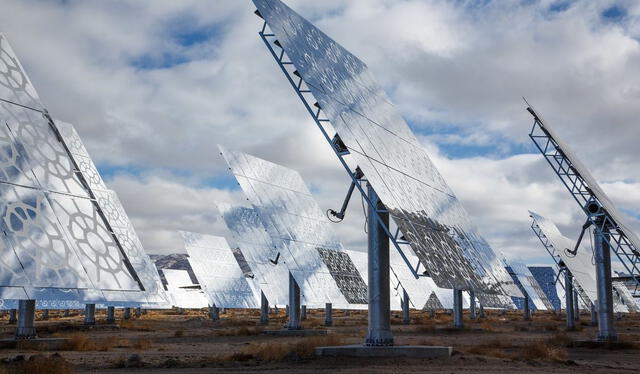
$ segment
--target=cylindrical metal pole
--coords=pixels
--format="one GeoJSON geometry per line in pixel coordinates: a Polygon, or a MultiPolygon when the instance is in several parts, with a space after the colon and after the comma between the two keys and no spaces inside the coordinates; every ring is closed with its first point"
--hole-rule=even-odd
{"type": "Polygon", "coordinates": [[[267,299],[264,293],[261,290],[261,313],[260,324],[263,325],[268,325],[269,323],[269,318],[268,313],[269,315],[269,304],[267,299]]]}
{"type": "Polygon", "coordinates": [[[479,306],[479,317],[481,318],[485,318],[485,314],[483,305],[480,301],[479,306]]]}
{"type": "Polygon", "coordinates": [[[135,312],[136,318],[140,318],[142,315],[142,311],[141,307],[137,307],[135,310],[135,312]]]}
{"type": "Polygon", "coordinates": [[[9,312],[9,324],[12,325],[17,323],[17,310],[15,309],[11,309],[9,312]]]}
{"type": "Polygon", "coordinates": [[[597,292],[597,299],[598,309],[597,313],[599,334],[598,332],[598,340],[603,341],[617,341],[617,335],[614,325],[613,302],[611,272],[611,253],[608,242],[608,233],[598,230],[594,230],[596,272],[597,292]]]}
{"type": "Polygon", "coordinates": [[[124,313],[123,318],[125,320],[129,320],[131,317],[131,311],[129,307],[125,307],[124,309],[124,313]]]}
{"type": "Polygon", "coordinates": [[[285,317],[289,318],[287,317],[289,317],[289,312],[290,308],[289,305],[286,305],[285,310],[285,317]]]}
{"type": "Polygon", "coordinates": [[[303,321],[307,319],[307,307],[306,305],[302,305],[301,310],[301,320],[303,321]]]}
{"type": "Polygon", "coordinates": [[[70,311],[69,309],[65,309],[63,315],[63,317],[69,317],[70,315],[70,311]]]}
{"type": "Polygon", "coordinates": [[[107,315],[106,322],[109,323],[115,323],[115,307],[113,306],[108,306],[107,309],[107,315]]]}
{"type": "Polygon", "coordinates": [[[218,307],[214,304],[214,305],[209,306],[209,316],[212,321],[218,321],[220,318],[220,311],[218,307]]]}
{"type": "Polygon", "coordinates": [[[591,303],[591,309],[590,307],[591,315],[591,324],[592,326],[596,326],[598,325],[597,312],[597,307],[595,303],[591,303]]]}
{"type": "Polygon", "coordinates": [[[453,327],[459,329],[464,327],[463,316],[463,297],[462,290],[454,289],[453,292],[454,296],[453,301],[454,301],[453,310],[453,327]]]}
{"type": "Polygon", "coordinates": [[[18,325],[16,331],[16,339],[34,339],[37,337],[35,325],[35,300],[19,300],[18,319],[18,325]]]}
{"type": "Polygon", "coordinates": [[[410,324],[410,315],[409,311],[410,307],[409,301],[409,297],[406,291],[406,290],[403,289],[402,309],[403,317],[403,324],[406,325],[410,324]]]}
{"type": "Polygon", "coordinates": [[[390,269],[389,238],[384,227],[389,228],[389,214],[371,185],[367,183],[368,196],[375,208],[368,206],[368,275],[368,333],[364,343],[369,346],[390,346],[394,344],[394,340],[390,325],[390,269]],[[378,224],[377,213],[382,219],[382,223],[378,224]]]}
{"type": "Polygon", "coordinates": [[[288,320],[287,329],[292,330],[298,330],[301,328],[300,321],[300,289],[295,279],[291,273],[289,273],[289,315],[288,320]]]}
{"type": "Polygon", "coordinates": [[[44,309],[42,313],[42,319],[44,320],[48,320],[49,318],[49,309],[44,309]]]}
{"type": "Polygon", "coordinates": [[[325,326],[332,326],[332,303],[326,303],[325,306],[325,326]]]}
{"type": "Polygon", "coordinates": [[[574,285],[574,303],[573,303],[575,311],[574,312],[574,317],[575,321],[580,321],[580,311],[579,294],[578,290],[574,285]]]}
{"type": "Polygon", "coordinates": [[[524,295],[523,312],[523,316],[525,321],[530,321],[531,319],[531,313],[529,305],[529,297],[527,293],[525,291],[524,295]]]}
{"type": "Polygon", "coordinates": [[[574,314],[575,310],[573,305],[574,301],[573,293],[574,293],[573,289],[572,276],[568,269],[565,269],[565,290],[566,312],[566,326],[569,331],[575,329],[575,323],[574,314]]]}
{"type": "Polygon", "coordinates": [[[471,320],[475,320],[477,318],[476,305],[475,292],[472,290],[469,291],[470,301],[470,318],[471,320]]]}
{"type": "Polygon", "coordinates": [[[95,325],[96,321],[95,320],[95,304],[86,304],[85,307],[84,325],[95,325]]]}

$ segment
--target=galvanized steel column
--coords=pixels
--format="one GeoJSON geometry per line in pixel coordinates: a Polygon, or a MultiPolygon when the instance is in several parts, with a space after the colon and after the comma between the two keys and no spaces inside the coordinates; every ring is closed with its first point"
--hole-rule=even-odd
{"type": "Polygon", "coordinates": [[[301,328],[300,321],[300,289],[295,279],[291,273],[289,273],[289,297],[288,316],[288,320],[287,329],[292,330],[298,330],[301,328]]]}
{"type": "Polygon", "coordinates": [[[409,297],[406,291],[406,290],[403,289],[402,309],[403,317],[403,324],[408,325],[410,322],[410,315],[409,311],[410,307],[409,301],[409,297]]]}
{"type": "Polygon", "coordinates": [[[306,305],[302,305],[301,310],[301,315],[300,319],[303,321],[307,319],[307,307],[306,305]]]}
{"type": "Polygon", "coordinates": [[[109,323],[115,323],[115,307],[113,306],[108,306],[107,309],[107,315],[106,322],[109,323]]]}
{"type": "Polygon", "coordinates": [[[463,317],[463,297],[462,290],[454,289],[453,294],[454,298],[453,299],[454,304],[453,307],[453,328],[464,328],[463,317]]]}
{"type": "Polygon", "coordinates": [[[614,325],[613,302],[611,272],[611,259],[607,233],[594,230],[595,253],[598,309],[597,313],[599,334],[598,332],[598,340],[603,341],[617,341],[617,336],[614,325]]]}
{"type": "Polygon", "coordinates": [[[580,321],[580,311],[579,294],[578,290],[574,285],[574,303],[573,301],[574,309],[574,317],[575,321],[580,321]]]}
{"type": "Polygon", "coordinates": [[[386,209],[371,185],[367,183],[368,193],[369,198],[375,208],[368,206],[368,291],[368,333],[364,343],[369,346],[390,346],[394,344],[393,335],[390,328],[390,279],[389,240],[385,228],[389,228],[389,213],[384,211],[386,209]],[[378,223],[377,214],[382,218],[382,224],[378,223]]]}
{"type": "Polygon", "coordinates": [[[130,308],[126,307],[125,309],[124,307],[124,314],[123,316],[124,320],[127,320],[131,318],[131,313],[130,308]]]}
{"type": "Polygon", "coordinates": [[[12,325],[17,323],[17,310],[15,309],[11,309],[9,313],[9,324],[12,325]]]}
{"type": "Polygon", "coordinates": [[[209,307],[209,316],[212,321],[217,321],[220,319],[219,314],[219,309],[215,304],[210,306],[209,307]]]}
{"type": "Polygon", "coordinates": [[[569,270],[565,268],[565,290],[566,312],[566,326],[569,331],[575,329],[575,324],[574,313],[575,311],[573,303],[574,303],[572,276],[569,270]]]}
{"type": "Polygon", "coordinates": [[[469,291],[470,301],[470,318],[471,320],[475,320],[477,318],[476,305],[475,292],[471,290],[469,291]]]}
{"type": "Polygon", "coordinates": [[[16,339],[34,339],[37,337],[35,325],[35,300],[19,300],[18,315],[18,325],[16,331],[16,339]]]}
{"type": "Polygon", "coordinates": [[[332,303],[326,303],[325,306],[325,326],[332,326],[332,303]]]}
{"type": "Polygon", "coordinates": [[[84,325],[95,325],[95,304],[86,304],[85,307],[84,325]]]}
{"type": "Polygon", "coordinates": [[[523,316],[525,321],[530,321],[531,319],[531,312],[529,306],[529,297],[527,293],[525,291],[524,296],[523,316]]]}
{"type": "Polygon", "coordinates": [[[268,317],[269,311],[269,306],[268,301],[266,297],[262,291],[261,292],[261,313],[260,324],[263,325],[268,325],[269,321],[269,315],[268,317]]]}

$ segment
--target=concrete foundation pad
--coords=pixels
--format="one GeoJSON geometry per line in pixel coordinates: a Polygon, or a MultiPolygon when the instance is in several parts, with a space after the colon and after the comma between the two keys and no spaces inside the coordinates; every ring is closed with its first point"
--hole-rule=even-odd
{"type": "Polygon", "coordinates": [[[282,330],[267,330],[263,332],[263,334],[273,336],[291,337],[292,336],[302,337],[309,336],[318,336],[327,335],[327,330],[288,330],[284,329],[282,330]]]}
{"type": "Polygon", "coordinates": [[[37,338],[33,339],[23,339],[19,340],[13,339],[0,339],[0,349],[14,349],[18,348],[23,349],[28,349],[50,351],[61,350],[69,340],[65,338],[37,338]]]}
{"type": "Polygon", "coordinates": [[[323,357],[369,357],[373,358],[396,357],[427,358],[450,357],[453,351],[453,347],[427,346],[401,346],[373,347],[362,345],[351,345],[347,346],[319,347],[315,349],[316,356],[323,357]]]}

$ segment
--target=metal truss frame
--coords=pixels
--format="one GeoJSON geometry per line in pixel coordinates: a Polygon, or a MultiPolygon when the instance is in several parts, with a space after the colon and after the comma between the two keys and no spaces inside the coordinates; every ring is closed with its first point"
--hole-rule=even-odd
{"type": "MultiPolygon", "coordinates": [[[[534,219],[530,227],[539,239],[544,247],[552,258],[557,267],[558,271],[558,276],[555,282],[559,282],[562,287],[566,291],[565,285],[561,280],[560,274],[565,271],[570,273],[569,269],[565,266],[561,266],[561,260],[560,256],[556,252],[556,248],[552,245],[550,241],[543,232],[538,225],[534,219]]],[[[588,299],[585,292],[579,283],[575,281],[575,277],[572,276],[574,280],[573,283],[573,287],[578,290],[578,294],[582,300],[585,305],[589,306],[594,303],[588,299]]]]}
{"type": "Polygon", "coordinates": [[[640,297],[640,249],[635,247],[623,230],[615,221],[602,205],[585,180],[573,166],[571,161],[560,147],[558,143],[544,127],[539,118],[534,113],[534,123],[529,136],[575,200],[588,217],[587,221],[593,224],[597,235],[603,235],[611,250],[616,255],[635,282],[634,296],[640,297]],[[603,214],[593,214],[587,210],[588,204],[596,202],[602,209],[603,214]]]}
{"type": "Polygon", "coordinates": [[[288,59],[283,48],[277,40],[275,34],[267,31],[267,22],[265,21],[259,33],[260,37],[292,87],[317,126],[353,182],[363,198],[371,208],[376,211],[375,217],[377,222],[383,227],[387,235],[415,277],[418,278],[425,275],[421,273],[420,268],[423,265],[418,261],[417,265],[412,264],[401,247],[410,245],[408,241],[402,240],[399,229],[396,229],[394,234],[383,222],[380,213],[389,213],[388,210],[378,210],[369,198],[364,184],[366,176],[363,178],[358,178],[358,173],[349,166],[344,157],[351,153],[344,146],[338,135],[331,137],[325,125],[330,125],[330,120],[325,117],[322,113],[322,109],[315,99],[303,80],[293,65],[288,59]]]}

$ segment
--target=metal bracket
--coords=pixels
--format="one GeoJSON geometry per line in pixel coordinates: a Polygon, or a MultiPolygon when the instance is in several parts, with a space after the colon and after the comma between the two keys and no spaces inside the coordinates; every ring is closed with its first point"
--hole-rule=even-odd
{"type": "Polygon", "coordinates": [[[360,183],[361,179],[365,176],[364,175],[358,166],[356,170],[356,171],[345,198],[340,211],[338,212],[332,209],[327,210],[327,217],[331,222],[338,223],[344,219],[346,211],[354,190],[356,186],[356,183],[360,183]],[[330,216],[336,217],[339,220],[332,220],[330,216]]]}

